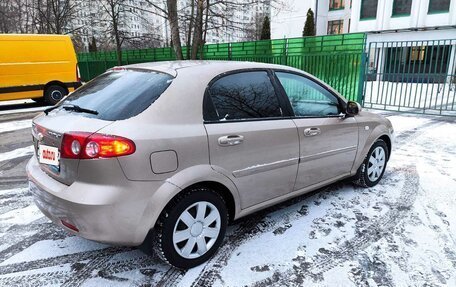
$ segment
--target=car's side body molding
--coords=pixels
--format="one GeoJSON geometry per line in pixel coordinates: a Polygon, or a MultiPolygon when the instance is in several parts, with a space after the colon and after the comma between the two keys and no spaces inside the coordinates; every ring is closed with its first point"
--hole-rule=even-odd
{"type": "Polygon", "coordinates": [[[260,164],[249,167],[239,170],[237,170],[233,172],[233,176],[237,178],[245,176],[251,175],[262,172],[273,170],[279,168],[288,166],[298,164],[298,162],[299,158],[293,158],[289,159],[286,159],[273,162],[269,163],[260,164]]]}
{"type": "Polygon", "coordinates": [[[306,156],[301,156],[300,158],[300,162],[303,162],[315,160],[326,157],[327,156],[334,155],[340,153],[348,152],[349,151],[353,151],[357,149],[357,146],[355,145],[353,146],[352,146],[336,149],[327,151],[312,155],[306,156]]]}

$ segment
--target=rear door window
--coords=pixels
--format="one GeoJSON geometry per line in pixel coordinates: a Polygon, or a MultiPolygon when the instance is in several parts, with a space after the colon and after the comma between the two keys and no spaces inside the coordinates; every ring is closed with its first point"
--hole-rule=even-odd
{"type": "Polygon", "coordinates": [[[158,99],[170,84],[173,78],[168,74],[150,71],[136,70],[117,70],[105,73],[84,85],[71,94],[63,101],[59,105],[73,104],[83,108],[97,111],[99,115],[85,114],[80,114],[89,117],[93,117],[105,120],[123,120],[137,115],[142,112],[158,99]]]}
{"type": "Polygon", "coordinates": [[[209,93],[217,114],[216,117],[218,121],[235,120],[255,119],[262,118],[273,118],[282,116],[282,110],[277,96],[268,74],[266,71],[254,71],[250,72],[242,72],[225,76],[214,82],[209,89],[209,93]]]}

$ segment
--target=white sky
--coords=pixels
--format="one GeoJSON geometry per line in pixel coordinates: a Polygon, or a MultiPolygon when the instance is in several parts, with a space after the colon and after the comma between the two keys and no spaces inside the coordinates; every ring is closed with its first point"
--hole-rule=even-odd
{"type": "Polygon", "coordinates": [[[285,38],[302,37],[302,32],[306,18],[307,9],[312,8],[314,11],[314,0],[287,0],[288,7],[279,12],[273,9],[271,19],[271,39],[285,38]]]}

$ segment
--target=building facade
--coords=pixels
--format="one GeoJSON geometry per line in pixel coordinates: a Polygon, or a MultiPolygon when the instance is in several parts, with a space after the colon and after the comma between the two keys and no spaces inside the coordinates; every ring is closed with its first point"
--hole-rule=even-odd
{"type": "MultiPolygon", "coordinates": [[[[258,0],[254,1],[238,0],[232,0],[228,1],[221,1],[211,6],[211,14],[208,21],[208,28],[206,38],[206,43],[210,44],[217,43],[235,42],[250,41],[258,39],[260,34],[263,21],[266,16],[271,17],[271,9],[270,0],[258,0]]],[[[182,0],[178,2],[178,9],[181,15],[181,19],[189,19],[191,14],[191,0],[182,0]]],[[[186,44],[187,41],[188,21],[180,21],[181,32],[181,41],[186,44]]],[[[169,26],[166,20],[164,26],[164,38],[169,40],[169,26]]]]}
{"type": "Polygon", "coordinates": [[[447,26],[452,27],[456,26],[456,0],[313,0],[311,1],[293,2],[293,8],[288,11],[280,12],[276,15],[273,14],[272,24],[273,38],[283,38],[284,34],[280,32],[288,29],[287,37],[298,37],[304,25],[307,9],[311,8],[314,12],[316,20],[316,35],[322,35],[361,32],[377,32],[393,30],[397,30],[430,29],[447,26]],[[299,22],[294,21],[299,17],[299,22]]]}
{"type": "Polygon", "coordinates": [[[397,82],[409,81],[414,82],[421,82],[425,81],[435,83],[454,82],[456,55],[456,0],[353,0],[352,7],[350,32],[367,32],[368,65],[370,73],[370,80],[397,82]]]}
{"type": "MultiPolygon", "coordinates": [[[[123,43],[123,47],[139,48],[154,47],[162,45],[164,34],[163,18],[154,13],[154,8],[147,1],[139,0],[121,0],[116,8],[120,10],[118,21],[118,27],[123,43]]],[[[113,48],[112,37],[112,18],[109,11],[109,2],[102,0],[93,1],[79,0],[71,0],[77,8],[74,16],[66,27],[65,32],[75,36],[84,50],[88,50],[93,38],[102,50],[108,50],[113,48]]]]}

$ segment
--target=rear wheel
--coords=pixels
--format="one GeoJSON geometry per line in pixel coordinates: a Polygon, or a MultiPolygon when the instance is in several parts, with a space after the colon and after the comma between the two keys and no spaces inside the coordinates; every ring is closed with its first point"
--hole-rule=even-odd
{"type": "Polygon", "coordinates": [[[386,167],[388,156],[388,149],[386,143],[382,140],[378,139],[373,145],[369,151],[363,163],[358,170],[357,174],[355,178],[354,183],[360,186],[365,187],[372,187],[376,185],[380,181],[383,176],[386,167]]]}
{"type": "Polygon", "coordinates": [[[44,100],[47,104],[54,105],[58,103],[62,98],[68,94],[67,90],[63,87],[58,85],[52,85],[48,87],[47,88],[44,93],[44,100]]]}
{"type": "Polygon", "coordinates": [[[161,215],[155,227],[151,241],[146,244],[151,244],[157,255],[163,260],[176,267],[186,269],[194,267],[206,261],[212,257],[222,243],[225,233],[228,220],[228,214],[225,202],[222,197],[212,190],[204,187],[193,188],[176,198],[169,204],[161,215]]]}

